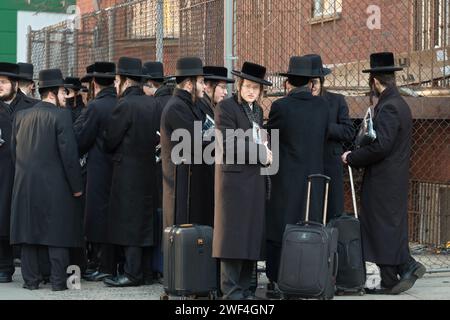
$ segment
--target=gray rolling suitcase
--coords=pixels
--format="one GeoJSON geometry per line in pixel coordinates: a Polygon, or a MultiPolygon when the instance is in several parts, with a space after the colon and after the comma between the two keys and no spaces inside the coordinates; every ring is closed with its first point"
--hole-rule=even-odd
{"type": "MultiPolygon", "coordinates": [[[[187,224],[185,225],[177,225],[168,228],[164,231],[163,240],[164,264],[164,285],[165,295],[161,296],[161,300],[167,300],[171,296],[176,296],[182,299],[202,297],[207,297],[210,299],[215,299],[217,294],[217,272],[218,264],[216,259],[212,258],[212,249],[213,229],[209,226],[187,224]]],[[[177,166],[175,177],[175,191],[177,186],[177,166]]],[[[189,211],[189,194],[187,210],[189,211]]],[[[174,208],[176,213],[176,204],[174,208]]]]}
{"type": "Polygon", "coordinates": [[[344,214],[329,222],[329,226],[337,228],[339,232],[338,245],[338,254],[339,258],[338,269],[336,284],[338,295],[355,294],[364,295],[364,288],[366,280],[365,262],[363,258],[360,222],[358,216],[352,170],[349,165],[349,172],[352,195],[354,214],[344,214]]]}
{"type": "Polygon", "coordinates": [[[285,299],[296,298],[329,300],[334,298],[338,258],[337,253],[338,230],[325,226],[327,218],[327,207],[330,178],[322,175],[313,175],[308,177],[308,191],[305,221],[294,225],[287,225],[283,238],[278,279],[278,285],[285,299]],[[312,181],[315,179],[323,179],[326,181],[325,188],[325,192],[323,224],[309,221],[309,216],[312,181]]]}

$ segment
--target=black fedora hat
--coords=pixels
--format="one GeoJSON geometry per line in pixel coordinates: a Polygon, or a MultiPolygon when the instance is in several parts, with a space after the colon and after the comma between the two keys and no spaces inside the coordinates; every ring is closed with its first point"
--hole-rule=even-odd
{"type": "Polygon", "coordinates": [[[72,90],[78,91],[82,89],[82,85],[80,79],[75,77],[66,77],[64,80],[64,87],[70,89],[74,89],[72,90]]]}
{"type": "Polygon", "coordinates": [[[381,52],[379,53],[375,53],[371,54],[370,59],[370,68],[362,71],[364,73],[390,73],[403,70],[402,67],[395,66],[395,61],[393,52],[381,52]]]}
{"type": "Polygon", "coordinates": [[[129,77],[142,78],[143,75],[142,70],[142,62],[140,59],[128,57],[121,57],[119,60],[116,73],[118,75],[129,77]]]}
{"type": "Polygon", "coordinates": [[[27,63],[18,63],[19,69],[19,75],[20,79],[30,81],[34,81],[33,76],[34,78],[34,68],[33,64],[27,63]]]}
{"type": "Polygon", "coordinates": [[[21,78],[19,76],[19,67],[17,64],[4,62],[0,62],[0,76],[4,76],[10,78],[17,79],[21,78]]]}
{"type": "Polygon", "coordinates": [[[292,76],[317,78],[326,76],[331,73],[331,69],[325,68],[323,66],[322,60],[320,55],[312,54],[302,56],[295,56],[290,58],[289,67],[288,72],[278,74],[281,76],[288,77],[292,76]]]}
{"type": "Polygon", "coordinates": [[[39,76],[39,89],[50,88],[64,87],[66,86],[60,69],[48,69],[40,71],[39,76]]]}
{"type": "Polygon", "coordinates": [[[233,70],[231,73],[236,76],[240,77],[240,78],[249,80],[258,83],[268,86],[272,86],[272,83],[266,80],[265,81],[266,69],[264,66],[249,62],[244,62],[243,66],[241,71],[233,70]]]}
{"type": "Polygon", "coordinates": [[[228,69],[224,67],[216,66],[205,66],[203,69],[204,73],[209,75],[205,76],[205,81],[216,81],[230,83],[234,83],[235,81],[234,79],[228,78],[228,69]]]}
{"type": "Polygon", "coordinates": [[[110,62],[95,62],[92,69],[92,73],[91,73],[93,78],[114,79],[116,75],[116,66],[114,63],[110,62]]]}
{"type": "Polygon", "coordinates": [[[92,64],[86,67],[86,75],[79,80],[83,83],[91,82],[93,77],[92,76],[92,75],[94,71],[94,64],[92,64]]]}
{"type": "Polygon", "coordinates": [[[146,62],[143,66],[143,78],[147,80],[153,80],[163,82],[166,78],[164,75],[164,68],[163,63],[159,62],[146,62]]]}
{"type": "Polygon", "coordinates": [[[201,59],[197,57],[182,57],[184,58],[180,58],[177,62],[176,69],[176,73],[175,77],[178,78],[185,77],[189,77],[206,76],[208,75],[204,73],[203,68],[203,63],[201,59]]]}

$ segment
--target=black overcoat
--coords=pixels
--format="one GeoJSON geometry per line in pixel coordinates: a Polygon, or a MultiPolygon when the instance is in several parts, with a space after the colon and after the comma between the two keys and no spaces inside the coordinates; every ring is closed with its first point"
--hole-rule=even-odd
{"type": "Polygon", "coordinates": [[[0,238],[9,238],[10,232],[11,198],[14,179],[14,167],[11,156],[11,142],[12,124],[15,114],[19,111],[28,109],[40,101],[28,97],[19,90],[17,96],[9,106],[2,102],[0,102],[0,129],[2,132],[2,138],[5,142],[0,148],[0,238]]]}
{"type": "Polygon", "coordinates": [[[349,117],[349,110],[346,102],[344,96],[329,92],[325,92],[324,97],[329,103],[329,114],[328,137],[327,143],[325,149],[324,170],[325,174],[331,178],[328,206],[328,220],[340,215],[344,212],[344,193],[343,166],[341,158],[344,151],[342,145],[353,141],[355,135],[355,131],[352,120],[349,117]]]}
{"type": "Polygon", "coordinates": [[[108,225],[108,234],[110,243],[123,246],[144,247],[152,246],[154,242],[154,216],[157,209],[155,183],[155,149],[157,141],[157,123],[156,100],[152,97],[145,96],[141,88],[136,86],[127,88],[114,109],[107,128],[105,141],[106,151],[113,151],[113,173],[109,206],[108,225]]]}
{"type": "Polygon", "coordinates": [[[85,229],[85,234],[87,241],[95,243],[108,243],[107,224],[107,220],[111,187],[112,173],[112,154],[105,151],[104,133],[106,129],[113,110],[117,103],[117,97],[115,88],[110,88],[106,88],[99,92],[95,99],[90,102],[87,108],[77,120],[74,126],[77,141],[80,154],[84,154],[88,153],[87,170],[86,198],[84,223],[85,229]]]}
{"type": "Polygon", "coordinates": [[[361,193],[361,213],[360,217],[364,257],[366,261],[382,265],[399,265],[407,262],[409,258],[408,235],[408,198],[412,132],[412,117],[410,108],[400,94],[397,88],[390,88],[383,92],[375,109],[374,122],[377,138],[374,143],[353,152],[348,156],[348,161],[352,166],[365,168],[361,193]]]}
{"type": "MultiPolygon", "coordinates": [[[[290,94],[286,97],[275,101],[272,106],[267,125],[268,130],[278,129],[280,137],[279,144],[280,148],[279,155],[279,171],[272,179],[272,193],[267,210],[267,240],[280,243],[287,224],[294,224],[305,220],[305,215],[307,192],[307,177],[312,174],[324,174],[324,152],[327,136],[329,109],[328,101],[321,97],[315,97],[308,91],[298,91],[290,94]]],[[[314,181],[312,191],[310,219],[317,222],[322,222],[323,194],[323,182],[314,181]]]]}
{"type": "MultiPolygon", "coordinates": [[[[264,170],[262,164],[267,161],[266,147],[253,143],[253,138],[246,138],[241,135],[234,135],[229,131],[227,136],[227,129],[236,130],[241,129],[245,131],[250,130],[253,126],[244,110],[244,106],[238,103],[237,97],[233,96],[221,102],[215,109],[215,120],[216,128],[223,134],[223,140],[216,136],[216,153],[218,158],[222,152],[225,159],[230,152],[236,152],[236,147],[241,144],[245,149],[241,148],[241,152],[230,157],[236,160],[236,156],[244,156],[245,164],[230,164],[225,160],[221,163],[216,163],[215,180],[215,211],[213,247],[213,254],[214,258],[248,260],[256,261],[264,259],[263,252],[263,245],[265,237],[265,213],[266,191],[266,177],[262,174],[264,170]],[[252,150],[257,153],[258,157],[254,158],[253,164],[249,161],[255,156],[252,150]]],[[[261,117],[258,122],[262,125],[262,110],[261,117]]],[[[253,108],[261,108],[256,103],[253,108]]]]}
{"type": "Polygon", "coordinates": [[[81,247],[83,236],[82,225],[81,202],[80,198],[76,198],[72,195],[83,190],[78,153],[70,111],[66,109],[60,109],[51,103],[41,102],[31,108],[17,113],[14,121],[11,145],[12,154],[15,165],[15,175],[12,200],[11,229],[11,244],[22,244],[41,245],[53,247],[81,247]]]}

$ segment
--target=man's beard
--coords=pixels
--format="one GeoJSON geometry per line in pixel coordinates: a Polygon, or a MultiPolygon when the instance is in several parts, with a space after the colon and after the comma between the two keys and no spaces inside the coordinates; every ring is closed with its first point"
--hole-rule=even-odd
{"type": "Polygon", "coordinates": [[[379,98],[381,94],[376,88],[374,84],[371,85],[370,99],[370,103],[373,105],[374,103],[373,99],[374,97],[378,99],[379,98]]]}
{"type": "Polygon", "coordinates": [[[71,98],[66,98],[66,106],[72,108],[76,107],[75,106],[75,96],[71,98]]]}
{"type": "Polygon", "coordinates": [[[8,95],[0,96],[0,101],[7,102],[13,100],[17,92],[16,93],[15,87],[12,87],[8,95]]]}

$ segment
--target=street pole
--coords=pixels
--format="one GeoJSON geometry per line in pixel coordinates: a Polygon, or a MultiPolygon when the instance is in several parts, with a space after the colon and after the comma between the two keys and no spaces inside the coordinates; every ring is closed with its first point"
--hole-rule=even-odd
{"type": "MultiPolygon", "coordinates": [[[[228,69],[229,77],[232,77],[231,72],[233,68],[233,61],[235,58],[233,55],[233,33],[234,11],[233,4],[234,0],[224,0],[224,66],[228,69]]],[[[229,89],[229,96],[233,91],[233,84],[228,85],[229,89]]]]}
{"type": "Polygon", "coordinates": [[[156,17],[156,24],[157,28],[156,33],[156,61],[161,62],[163,62],[164,54],[163,55],[164,45],[164,0],[157,0],[156,17]]]}

